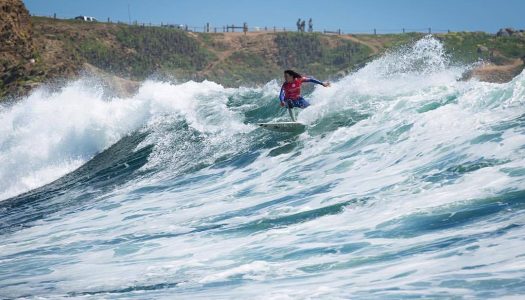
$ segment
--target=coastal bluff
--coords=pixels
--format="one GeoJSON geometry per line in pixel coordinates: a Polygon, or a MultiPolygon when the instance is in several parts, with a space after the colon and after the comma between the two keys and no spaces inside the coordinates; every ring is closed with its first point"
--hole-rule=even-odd
{"type": "MultiPolygon", "coordinates": [[[[43,83],[57,84],[86,75],[99,77],[108,85],[118,82],[118,88],[111,89],[127,95],[136,90],[139,82],[149,78],[185,80],[210,80],[228,87],[247,85],[260,85],[281,76],[282,70],[288,68],[298,69],[307,74],[314,74],[321,80],[333,80],[356,70],[387,51],[413,43],[427,34],[421,33],[387,34],[332,34],[270,31],[215,33],[189,32],[176,28],[101,22],[89,22],[30,16],[21,0],[0,0],[0,34],[2,41],[0,45],[0,99],[10,99],[23,95],[43,83]]],[[[475,63],[475,67],[464,75],[463,79],[476,78],[483,81],[496,82],[507,82],[523,70],[525,53],[525,37],[519,30],[507,29],[496,34],[481,32],[453,32],[433,35],[441,41],[453,63],[467,65],[475,63]]]]}

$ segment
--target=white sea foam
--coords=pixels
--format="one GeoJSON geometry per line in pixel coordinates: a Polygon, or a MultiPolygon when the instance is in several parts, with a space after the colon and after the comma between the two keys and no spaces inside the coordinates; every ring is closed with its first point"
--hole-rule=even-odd
{"type": "Polygon", "coordinates": [[[105,100],[101,89],[90,85],[90,81],[78,80],[55,92],[49,92],[43,89],[33,92],[30,96],[11,107],[0,110],[0,199],[4,199],[27,191],[52,181],[73,170],[129,133],[140,128],[156,122],[159,118],[167,115],[183,117],[193,129],[206,133],[235,132],[246,129],[245,125],[234,121],[233,114],[226,109],[227,95],[232,92],[212,82],[188,82],[176,85],[164,82],[145,81],[135,96],[127,99],[117,98],[105,100]]]}
{"type": "Polygon", "coordinates": [[[0,277],[9,297],[31,294],[52,298],[81,292],[94,292],[93,298],[105,296],[164,298],[258,298],[262,299],[355,298],[451,297],[484,298],[524,293],[519,281],[524,275],[522,200],[503,197],[509,193],[525,190],[525,138],[523,132],[524,73],[505,85],[457,80],[463,68],[450,66],[441,44],[430,36],[405,49],[389,53],[327,88],[317,87],[309,97],[313,105],[298,115],[311,128],[297,136],[279,136],[244,123],[257,112],[261,118],[278,119],[285,115],[264,115],[277,103],[278,83],[272,82],[260,89],[226,89],[211,82],[174,84],[147,81],[134,98],[103,100],[98,92],[79,81],[54,94],[38,92],[0,115],[2,162],[12,162],[9,167],[1,166],[0,186],[26,190],[32,187],[17,179],[22,175],[44,183],[48,172],[56,178],[103,150],[129,132],[138,129],[149,134],[141,146],[154,145],[145,168],[158,173],[126,182],[83,209],[63,215],[59,213],[7,236],[1,251],[10,278],[0,277]],[[34,137],[44,145],[41,157],[37,148],[27,146],[34,137]],[[350,124],[347,119],[355,112],[365,116],[350,124]],[[79,119],[78,123],[63,117],[62,110],[79,119]],[[32,276],[25,268],[41,273],[32,276]],[[240,163],[226,161],[240,158],[240,163]]]}

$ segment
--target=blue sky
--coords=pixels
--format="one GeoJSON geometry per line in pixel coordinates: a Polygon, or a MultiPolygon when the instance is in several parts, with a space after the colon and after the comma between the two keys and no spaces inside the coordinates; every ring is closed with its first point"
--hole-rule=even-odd
{"type": "Polygon", "coordinates": [[[245,20],[250,27],[257,26],[273,26],[293,28],[298,18],[313,18],[315,30],[334,30],[340,28],[345,32],[368,32],[376,28],[379,32],[398,31],[402,28],[413,29],[422,29],[430,27],[436,30],[471,31],[483,31],[494,32],[503,27],[525,28],[525,0],[313,0],[290,1],[264,0],[257,1],[237,0],[193,0],[189,1],[173,0],[27,0],[23,1],[31,13],[37,15],[52,15],[56,13],[58,17],[73,17],[77,15],[86,15],[93,16],[100,20],[105,20],[109,17],[113,20],[128,21],[128,4],[130,9],[131,20],[142,22],[182,24],[202,27],[207,21],[213,26],[221,27],[226,24],[242,24],[245,20]]]}

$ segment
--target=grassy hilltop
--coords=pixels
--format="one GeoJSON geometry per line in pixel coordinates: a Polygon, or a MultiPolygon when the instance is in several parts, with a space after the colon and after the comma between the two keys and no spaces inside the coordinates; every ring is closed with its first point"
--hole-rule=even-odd
{"type": "MultiPolygon", "coordinates": [[[[124,78],[139,81],[151,76],[199,80],[207,79],[229,86],[261,84],[275,78],[280,78],[283,68],[294,68],[322,79],[335,78],[356,69],[388,49],[413,42],[425,35],[418,33],[379,35],[326,35],[318,33],[295,33],[251,32],[246,35],[239,33],[193,33],[171,28],[132,26],[121,24],[97,23],[36,17],[31,17],[31,35],[33,63],[28,66],[26,61],[2,61],[4,68],[11,76],[0,85],[0,96],[23,94],[40,83],[67,78],[73,78],[88,66],[124,78]],[[11,73],[22,63],[28,72],[11,73]]],[[[483,79],[490,81],[507,81],[523,69],[522,59],[525,55],[525,38],[521,36],[498,37],[494,35],[480,32],[463,32],[434,35],[441,40],[453,60],[463,63],[471,63],[481,59],[492,64],[489,69],[473,73],[483,79]]]]}
{"type": "Polygon", "coordinates": [[[32,17],[35,43],[42,54],[40,62],[48,66],[61,65],[66,69],[88,63],[116,75],[136,80],[140,80],[152,75],[162,76],[167,75],[182,79],[207,79],[231,86],[242,84],[255,84],[265,82],[279,76],[285,67],[293,67],[324,77],[328,77],[338,72],[350,69],[366,61],[373,52],[368,46],[350,39],[319,34],[279,33],[249,33],[245,35],[241,33],[193,33],[170,28],[131,26],[122,24],[90,23],[66,20],[56,20],[32,17]]]}

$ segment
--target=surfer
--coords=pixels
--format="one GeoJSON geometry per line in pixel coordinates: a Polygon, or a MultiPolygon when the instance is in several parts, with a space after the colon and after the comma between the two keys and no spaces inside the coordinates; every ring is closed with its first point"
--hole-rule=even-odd
{"type": "Polygon", "coordinates": [[[301,95],[301,87],[302,83],[306,82],[310,82],[321,85],[325,87],[331,86],[329,82],[322,82],[312,77],[304,77],[300,74],[292,70],[284,70],[284,77],[285,81],[282,85],[279,98],[280,100],[280,106],[288,108],[292,121],[296,121],[292,111],[292,108],[296,107],[304,109],[310,105],[301,95]]]}

